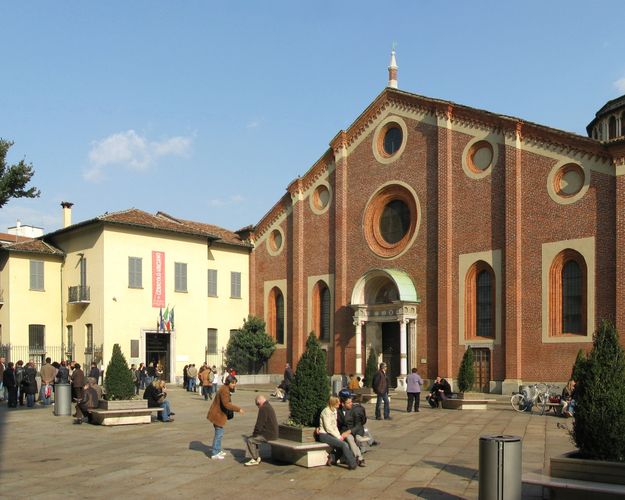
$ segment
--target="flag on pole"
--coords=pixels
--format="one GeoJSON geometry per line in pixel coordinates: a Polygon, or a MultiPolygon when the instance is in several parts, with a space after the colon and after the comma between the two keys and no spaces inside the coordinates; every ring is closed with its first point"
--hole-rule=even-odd
{"type": "Polygon", "coordinates": [[[170,330],[169,311],[169,305],[167,305],[163,316],[165,324],[165,329],[166,327],[168,333],[170,330]]]}
{"type": "Polygon", "coordinates": [[[174,329],[174,307],[172,307],[169,314],[169,317],[171,329],[174,329]]]}
{"type": "Polygon", "coordinates": [[[163,313],[162,308],[160,308],[159,317],[159,329],[157,330],[164,330],[164,324],[163,313]]]}

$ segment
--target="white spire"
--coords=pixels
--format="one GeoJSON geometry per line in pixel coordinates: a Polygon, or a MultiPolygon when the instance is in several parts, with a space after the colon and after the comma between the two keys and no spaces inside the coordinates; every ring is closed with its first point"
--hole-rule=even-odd
{"type": "Polygon", "coordinates": [[[395,52],[395,44],[393,44],[391,55],[390,64],[388,68],[389,78],[387,86],[391,88],[398,88],[397,75],[398,65],[397,67],[395,52]]]}

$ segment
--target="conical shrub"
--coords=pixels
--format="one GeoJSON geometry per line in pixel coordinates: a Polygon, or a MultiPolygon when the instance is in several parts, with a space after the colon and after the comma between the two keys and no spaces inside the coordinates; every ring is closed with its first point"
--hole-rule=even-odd
{"type": "Polygon", "coordinates": [[[612,322],[604,320],[594,335],[593,348],[585,361],[578,358],[576,365],[578,378],[574,394],[575,404],[575,418],[572,434],[573,439],[582,456],[586,458],[601,460],[625,462],[625,353],[619,342],[619,336],[612,322]]]}
{"type": "Polygon", "coordinates": [[[330,383],[326,368],[326,355],[312,331],[307,340],[306,349],[298,362],[294,378],[289,389],[289,399],[290,419],[293,424],[304,426],[318,426],[320,413],[327,404],[330,394],[330,383]]]}
{"type": "Polygon", "coordinates": [[[119,345],[114,343],[112,355],[106,370],[105,385],[107,400],[127,400],[132,398],[135,393],[135,388],[131,372],[119,345]]]}
{"type": "Polygon", "coordinates": [[[365,386],[371,388],[372,388],[373,380],[375,374],[378,370],[378,357],[375,348],[371,347],[367,361],[365,369],[365,386]]]}
{"type": "Polygon", "coordinates": [[[459,368],[458,379],[458,390],[462,393],[469,391],[473,386],[475,382],[475,378],[474,359],[472,350],[469,346],[465,352],[459,368]]]}

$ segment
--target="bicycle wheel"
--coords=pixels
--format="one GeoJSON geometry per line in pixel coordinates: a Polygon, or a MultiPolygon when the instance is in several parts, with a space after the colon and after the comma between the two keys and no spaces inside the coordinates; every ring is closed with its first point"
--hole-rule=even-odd
{"type": "Polygon", "coordinates": [[[540,394],[543,394],[548,392],[548,388],[547,384],[543,383],[539,383],[535,385],[535,387],[536,391],[540,394]]]}
{"type": "Polygon", "coordinates": [[[510,402],[513,409],[518,412],[524,412],[527,404],[527,400],[523,394],[516,394],[511,397],[511,398],[510,402]]]}

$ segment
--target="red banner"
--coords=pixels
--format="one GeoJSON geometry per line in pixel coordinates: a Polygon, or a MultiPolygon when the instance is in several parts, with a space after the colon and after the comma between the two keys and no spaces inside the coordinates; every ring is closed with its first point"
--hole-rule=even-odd
{"type": "Polygon", "coordinates": [[[152,303],[153,307],[165,307],[165,256],[164,252],[152,251],[152,303]]]}

